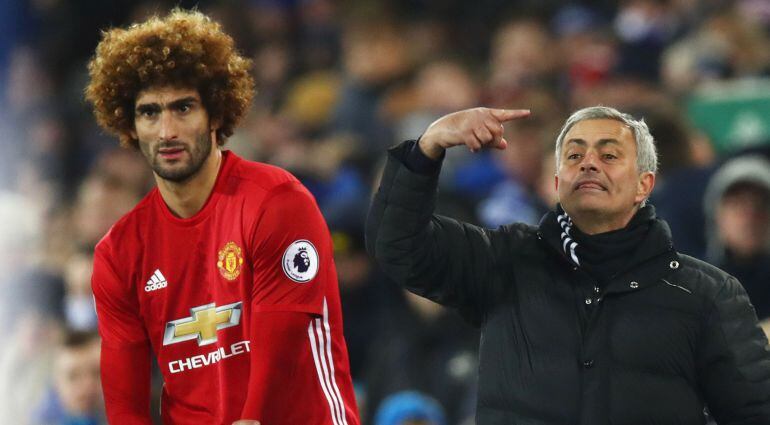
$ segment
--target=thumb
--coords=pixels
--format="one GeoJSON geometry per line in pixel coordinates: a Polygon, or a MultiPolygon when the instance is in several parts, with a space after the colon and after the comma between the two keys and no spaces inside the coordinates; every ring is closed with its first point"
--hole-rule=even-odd
{"type": "Polygon", "coordinates": [[[507,140],[505,138],[501,138],[499,142],[493,146],[495,147],[495,148],[500,150],[504,150],[507,148],[508,144],[507,140]]]}
{"type": "Polygon", "coordinates": [[[490,113],[501,123],[516,119],[525,117],[530,115],[531,111],[528,109],[490,109],[490,113]]]}

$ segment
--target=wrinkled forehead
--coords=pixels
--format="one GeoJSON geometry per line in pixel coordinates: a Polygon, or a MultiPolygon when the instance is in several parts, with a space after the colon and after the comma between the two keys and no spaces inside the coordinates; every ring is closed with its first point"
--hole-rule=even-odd
{"type": "Polygon", "coordinates": [[[635,146],[634,134],[632,128],[620,121],[612,119],[604,119],[590,119],[577,122],[571,127],[565,135],[564,140],[565,147],[570,143],[587,144],[592,144],[601,141],[612,141],[616,144],[623,147],[628,147],[635,146]]]}

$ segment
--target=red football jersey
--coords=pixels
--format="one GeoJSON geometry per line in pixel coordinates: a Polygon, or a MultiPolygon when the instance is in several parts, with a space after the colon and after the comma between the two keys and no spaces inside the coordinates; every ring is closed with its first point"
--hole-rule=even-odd
{"type": "Polygon", "coordinates": [[[195,216],[182,220],[171,213],[156,187],[131,212],[119,220],[96,247],[92,284],[102,339],[102,377],[109,423],[149,423],[149,371],[151,352],[157,360],[164,382],[160,411],[165,424],[230,424],[237,419],[257,419],[264,425],[308,424],[359,425],[343,334],[338,285],[328,229],[311,194],[289,173],[273,166],[246,161],[225,150],[215,187],[202,209],[195,216]]]}

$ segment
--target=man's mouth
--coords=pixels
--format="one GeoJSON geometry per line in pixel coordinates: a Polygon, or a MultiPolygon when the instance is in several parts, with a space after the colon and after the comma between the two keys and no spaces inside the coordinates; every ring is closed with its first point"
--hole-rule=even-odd
{"type": "Polygon", "coordinates": [[[185,150],[183,146],[174,146],[170,147],[162,147],[158,149],[158,153],[161,158],[168,160],[178,159],[181,157],[185,150]]]}
{"type": "Polygon", "coordinates": [[[575,191],[582,190],[605,191],[607,190],[601,183],[594,181],[583,181],[575,185],[575,191]]]}

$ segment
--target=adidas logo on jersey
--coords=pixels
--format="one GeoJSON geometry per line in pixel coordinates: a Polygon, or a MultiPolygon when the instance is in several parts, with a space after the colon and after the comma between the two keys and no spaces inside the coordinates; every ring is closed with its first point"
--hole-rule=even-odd
{"type": "Polygon", "coordinates": [[[166,287],[168,283],[166,279],[160,271],[159,269],[156,269],[151,278],[147,281],[144,289],[147,292],[158,290],[166,287]]]}

